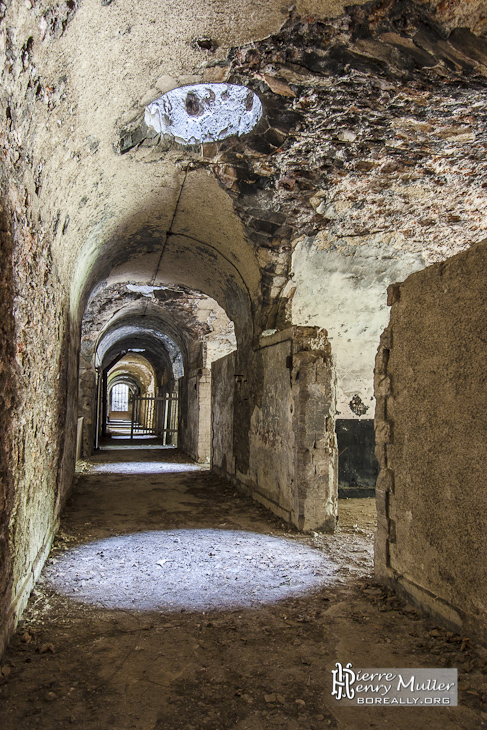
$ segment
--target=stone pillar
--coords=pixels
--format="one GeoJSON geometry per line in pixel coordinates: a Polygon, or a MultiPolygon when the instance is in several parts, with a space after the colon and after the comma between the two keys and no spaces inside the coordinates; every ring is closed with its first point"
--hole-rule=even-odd
{"type": "Polygon", "coordinates": [[[395,522],[390,516],[390,506],[391,496],[394,491],[394,473],[389,462],[393,425],[391,419],[391,414],[393,410],[393,400],[391,386],[391,380],[388,374],[388,367],[392,336],[391,328],[389,326],[381,336],[374,373],[374,384],[376,399],[375,426],[376,430],[376,444],[375,451],[380,470],[376,485],[377,525],[375,540],[375,571],[377,579],[388,582],[391,577],[390,560],[391,545],[395,545],[395,522]]]}
{"type": "Polygon", "coordinates": [[[180,448],[199,463],[205,463],[210,461],[211,435],[211,372],[205,368],[198,368],[190,373],[182,390],[180,427],[180,448]]]}
{"type": "Polygon", "coordinates": [[[338,460],[335,430],[335,406],[336,380],[329,343],[324,330],[319,331],[315,328],[294,327],[292,341],[292,377],[294,449],[295,489],[295,505],[294,522],[299,529],[306,531],[316,529],[330,532],[335,529],[337,516],[337,494],[338,460]]]}
{"type": "Polygon", "coordinates": [[[198,418],[198,435],[197,458],[198,462],[209,462],[211,449],[211,374],[210,370],[203,368],[198,374],[197,378],[198,418]]]}
{"type": "Polygon", "coordinates": [[[83,418],[83,428],[81,454],[84,458],[89,458],[93,453],[95,441],[95,434],[97,411],[97,383],[95,367],[84,357],[82,352],[80,358],[78,399],[78,418],[83,418]]]}

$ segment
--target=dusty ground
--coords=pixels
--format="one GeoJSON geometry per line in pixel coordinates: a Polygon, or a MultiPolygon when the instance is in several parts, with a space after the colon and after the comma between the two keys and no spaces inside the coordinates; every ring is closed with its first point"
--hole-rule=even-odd
{"type": "Polygon", "coordinates": [[[23,621],[2,664],[0,679],[0,729],[78,727],[83,730],[266,730],[273,727],[294,730],[389,728],[408,730],[412,727],[450,730],[487,728],[487,651],[433,625],[373,583],[372,556],[375,509],[373,500],[344,500],[340,507],[340,530],[334,535],[301,536],[206,470],[189,465],[176,450],[103,450],[79,477],[48,565],[32,596],[23,621]],[[338,661],[360,667],[458,667],[461,687],[459,708],[345,708],[331,700],[331,670],[338,661]]]}

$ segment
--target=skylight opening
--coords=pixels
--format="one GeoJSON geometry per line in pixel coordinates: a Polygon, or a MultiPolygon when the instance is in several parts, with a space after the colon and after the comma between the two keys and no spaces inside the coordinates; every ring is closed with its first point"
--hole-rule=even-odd
{"type": "Polygon", "coordinates": [[[255,127],[262,117],[262,104],[257,95],[245,86],[219,83],[193,85],[176,88],[166,93],[145,108],[145,123],[160,134],[171,135],[179,144],[190,145],[220,141],[232,135],[240,136],[248,133],[255,127]]]}

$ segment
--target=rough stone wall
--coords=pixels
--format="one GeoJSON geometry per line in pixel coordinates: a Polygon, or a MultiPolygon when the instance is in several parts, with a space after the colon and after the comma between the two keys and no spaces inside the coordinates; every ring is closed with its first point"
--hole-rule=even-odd
{"type": "MultiPolygon", "coordinates": [[[[46,122],[60,102],[64,80],[54,71],[57,83],[50,85],[46,77],[42,78],[33,56],[39,33],[49,41],[62,35],[78,6],[75,2],[47,9],[40,4],[7,2],[0,6],[0,105],[1,109],[0,140],[0,197],[2,202],[1,295],[2,342],[0,348],[1,410],[0,567],[0,653],[14,627],[47,555],[65,496],[73,477],[76,436],[76,389],[79,331],[69,312],[69,282],[63,270],[61,258],[54,255],[52,245],[57,229],[67,231],[69,220],[54,224],[46,197],[45,163],[51,151],[63,148],[62,155],[66,155],[63,136],[58,130],[49,130],[46,122]]],[[[61,162],[51,180],[58,180],[61,162]]]]}
{"type": "Polygon", "coordinates": [[[318,529],[333,530],[336,524],[337,456],[334,415],[336,386],[334,366],[326,333],[315,328],[294,327],[261,338],[259,347],[244,359],[240,351],[212,364],[213,385],[212,412],[213,424],[212,469],[228,477],[279,516],[303,530],[318,529]]]}
{"type": "Polygon", "coordinates": [[[198,378],[198,461],[208,463],[211,458],[211,372],[206,368],[204,368],[198,378]]]}
{"type": "Polygon", "coordinates": [[[209,370],[200,368],[181,379],[183,395],[181,401],[178,444],[181,450],[198,462],[205,463],[210,461],[211,417],[211,376],[209,370]]]}
{"type": "Polygon", "coordinates": [[[1,656],[13,622],[10,613],[13,580],[12,553],[12,546],[9,534],[9,523],[14,501],[14,480],[12,458],[13,411],[15,406],[15,326],[13,316],[13,285],[12,256],[13,244],[7,211],[2,204],[0,211],[0,267],[2,274],[0,281],[0,610],[2,630],[0,637],[0,654],[1,656]]]}
{"type": "Polygon", "coordinates": [[[410,596],[412,600],[449,624],[487,640],[487,492],[484,487],[487,464],[485,437],[487,430],[486,386],[487,378],[487,244],[487,240],[443,263],[434,265],[389,288],[390,323],[382,336],[376,363],[375,382],[377,402],[376,421],[377,455],[381,468],[377,486],[378,528],[376,542],[376,569],[378,578],[410,596]]]}
{"type": "Polygon", "coordinates": [[[181,450],[193,459],[198,461],[198,436],[199,432],[198,425],[198,372],[192,371],[188,376],[184,377],[180,380],[180,411],[178,445],[181,450]]]}
{"type": "Polygon", "coordinates": [[[236,353],[232,352],[226,356],[213,362],[211,366],[212,388],[211,397],[212,401],[211,412],[211,469],[219,474],[231,477],[235,476],[234,437],[234,405],[236,362],[236,353]]]}
{"type": "MultiPolygon", "coordinates": [[[[291,523],[296,512],[295,503],[294,444],[292,381],[291,367],[292,359],[292,344],[288,334],[282,342],[277,335],[261,339],[263,345],[257,353],[258,368],[261,374],[261,387],[256,400],[252,405],[252,413],[249,431],[247,435],[249,455],[248,471],[237,471],[237,477],[251,489],[254,497],[291,523]]],[[[238,381],[236,386],[238,390],[241,386],[238,381]]]]}
{"type": "Polygon", "coordinates": [[[326,331],[315,328],[294,327],[292,345],[293,428],[295,433],[294,447],[295,481],[297,490],[296,513],[293,522],[302,530],[319,529],[331,532],[336,528],[337,510],[338,456],[335,429],[336,395],[336,369],[326,331]]]}
{"type": "Polygon", "coordinates": [[[66,292],[57,274],[49,252],[49,239],[31,218],[22,187],[11,178],[8,189],[8,199],[2,212],[2,285],[1,289],[2,325],[1,334],[2,420],[2,477],[0,538],[2,591],[0,595],[0,650],[13,629],[43,564],[56,528],[60,510],[73,475],[76,429],[74,406],[76,395],[76,334],[70,331],[66,292]],[[68,429],[64,429],[67,418],[73,420],[68,429]]]}
{"type": "Polygon", "coordinates": [[[82,338],[79,362],[78,401],[78,418],[83,418],[82,441],[82,445],[81,452],[82,456],[89,457],[93,452],[95,436],[97,401],[97,377],[95,368],[93,362],[93,355],[90,347],[87,347],[82,338]]]}

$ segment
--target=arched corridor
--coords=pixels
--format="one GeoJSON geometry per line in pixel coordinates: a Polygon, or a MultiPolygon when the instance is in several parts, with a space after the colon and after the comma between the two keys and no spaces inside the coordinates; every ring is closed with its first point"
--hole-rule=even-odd
{"type": "Polygon", "coordinates": [[[269,0],[2,0],[0,15],[0,725],[114,727],[156,730],[245,730],[276,725],[290,729],[410,724],[416,708],[393,717],[377,706],[356,716],[329,693],[331,675],[338,693],[352,680],[347,664],[372,668],[402,667],[458,671],[459,708],[420,710],[424,726],[478,728],[485,724],[487,619],[487,399],[487,18],[484,0],[298,0],[291,6],[269,0]]]}

